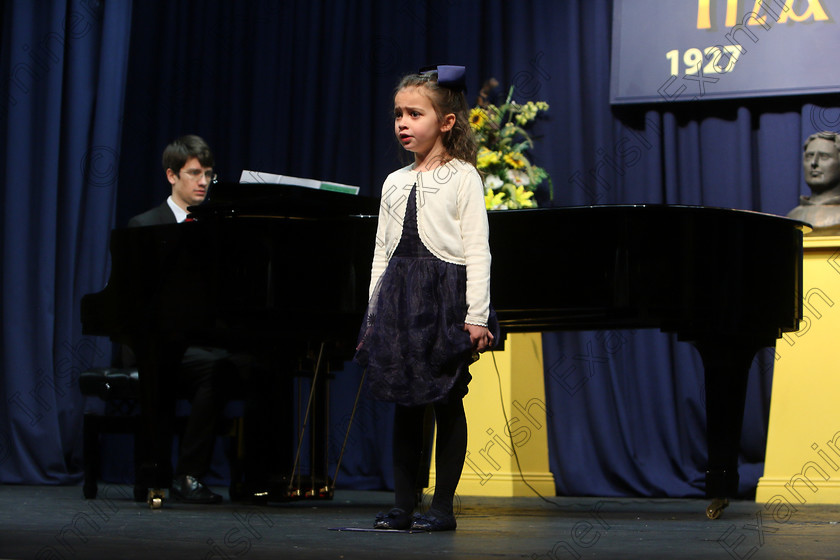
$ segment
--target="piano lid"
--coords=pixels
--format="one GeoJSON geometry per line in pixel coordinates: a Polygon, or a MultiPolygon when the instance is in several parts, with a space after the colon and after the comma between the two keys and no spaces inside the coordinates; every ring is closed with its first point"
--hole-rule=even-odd
{"type": "Polygon", "coordinates": [[[791,224],[806,234],[812,232],[812,226],[805,222],[784,216],[751,210],[735,209],[726,207],[679,204],[647,203],[626,203],[622,204],[584,205],[493,211],[489,212],[490,215],[513,214],[526,214],[536,212],[567,212],[573,214],[579,212],[589,212],[596,216],[615,212],[645,214],[653,216],[674,214],[678,212],[696,213],[701,212],[704,216],[719,217],[732,215],[740,216],[744,219],[761,220],[781,220],[791,224]]]}
{"type": "Polygon", "coordinates": [[[378,198],[283,184],[219,182],[211,185],[208,194],[207,200],[201,205],[187,208],[195,219],[212,216],[310,217],[377,216],[379,204],[378,198]]]}

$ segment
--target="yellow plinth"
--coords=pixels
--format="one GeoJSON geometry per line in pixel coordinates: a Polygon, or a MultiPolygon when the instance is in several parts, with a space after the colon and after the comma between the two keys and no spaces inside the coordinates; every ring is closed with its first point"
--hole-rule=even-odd
{"type": "MultiPolygon", "coordinates": [[[[464,469],[457,491],[458,495],[502,496],[535,496],[528,484],[543,496],[555,496],[554,478],[549,470],[545,395],[541,337],[540,333],[508,334],[504,350],[485,354],[469,369],[473,377],[464,401],[468,426],[468,445],[464,469]]],[[[434,461],[433,457],[430,485],[434,486],[434,461]]]]}
{"type": "Polygon", "coordinates": [[[840,304],[840,237],[806,237],[804,243],[803,321],[798,332],[786,334],[777,342],[764,475],[758,482],[756,500],[784,513],[801,504],[840,503],[840,304]]]}

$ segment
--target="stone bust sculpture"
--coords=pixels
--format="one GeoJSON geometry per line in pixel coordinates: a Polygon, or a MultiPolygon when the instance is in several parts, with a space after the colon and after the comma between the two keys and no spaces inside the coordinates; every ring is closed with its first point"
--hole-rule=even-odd
{"type": "Polygon", "coordinates": [[[805,180],[812,193],[810,197],[801,196],[799,205],[788,213],[789,217],[811,224],[814,228],[814,235],[840,235],[840,135],[833,132],[819,132],[808,137],[804,145],[803,165],[805,180]]]}

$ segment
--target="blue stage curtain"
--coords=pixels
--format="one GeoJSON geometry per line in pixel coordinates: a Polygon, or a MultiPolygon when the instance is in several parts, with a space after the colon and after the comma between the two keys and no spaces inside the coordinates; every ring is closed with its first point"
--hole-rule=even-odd
{"type": "MultiPolygon", "coordinates": [[[[140,2],[133,4],[124,111],[122,142],[81,140],[72,146],[110,146],[120,155],[116,215],[76,249],[90,256],[93,279],[83,282],[66,269],[55,269],[55,282],[74,287],[74,299],[39,308],[41,288],[33,286],[43,262],[28,225],[11,226],[36,211],[62,224],[76,219],[65,200],[31,193],[33,181],[10,180],[11,165],[43,175],[54,160],[67,168],[77,163],[58,149],[71,150],[65,141],[45,152],[45,143],[19,140],[34,133],[29,124],[5,128],[4,346],[4,377],[7,403],[15,395],[33,411],[40,401],[28,395],[38,370],[60,372],[62,343],[81,344],[67,330],[83,293],[99,290],[105,274],[107,228],[160,203],[170,191],[159,162],[164,145],[176,136],[197,132],[213,146],[222,179],[236,181],[243,168],[359,185],[363,195],[378,196],[384,175],[401,165],[400,150],[393,137],[391,114],[393,89],[401,75],[428,64],[466,64],[468,96],[472,102],[484,80],[494,76],[501,84],[493,96],[500,100],[513,84],[516,101],[546,100],[552,108],[532,129],[537,143],[530,156],[550,173],[553,184],[537,193],[541,206],[635,203],[698,204],[785,214],[807,190],[801,173],[802,140],[815,130],[840,128],[837,98],[824,96],[684,102],[612,107],[608,104],[612,0],[522,1],[485,0],[353,1],[181,0],[172,2],[140,2]],[[40,348],[21,354],[39,339],[40,348]]],[[[667,334],[642,330],[544,334],[550,460],[559,495],[702,496],[705,447],[702,367],[695,349],[667,334]],[[585,361],[595,350],[605,361],[585,361]]],[[[390,487],[390,406],[362,399],[343,457],[339,487],[390,487]]],[[[749,494],[762,470],[773,361],[772,350],[761,351],[751,372],[742,442],[742,491],[749,494]]],[[[6,112],[49,122],[56,139],[82,132],[69,129],[70,100],[47,113],[46,99],[62,89],[48,88],[23,100],[11,80],[6,112]]],[[[331,450],[339,450],[361,371],[349,362],[335,380],[331,450]]],[[[28,29],[23,3],[4,12],[3,63],[6,70],[31,56],[22,46],[36,44],[47,31],[13,39],[12,29],[28,29]]],[[[28,450],[37,439],[21,435],[31,412],[12,404],[1,445],[15,434],[28,450]]],[[[73,399],[44,390],[68,412],[67,421],[79,423],[73,399]]],[[[62,471],[53,461],[31,460],[45,474],[62,471]]],[[[42,437],[58,439],[59,427],[41,422],[42,437]]],[[[88,189],[84,203],[115,188],[88,189]]],[[[50,272],[62,262],[57,256],[49,260],[50,272]]],[[[104,15],[123,4],[107,2],[104,15]]],[[[125,20],[117,33],[128,36],[125,20]]],[[[533,242],[524,231],[521,243],[533,242]]],[[[72,444],[65,455],[79,453],[72,444]]]]}
{"type": "Polygon", "coordinates": [[[0,351],[2,404],[0,415],[0,481],[15,483],[71,483],[81,479],[81,422],[84,403],[77,387],[81,369],[110,362],[110,346],[105,340],[82,336],[78,312],[82,295],[102,289],[107,279],[108,239],[114,216],[131,8],[131,2],[106,2],[57,0],[40,2],[20,0],[4,4],[0,63],[3,77],[0,122],[3,143],[0,152],[2,201],[2,347],[0,351]]]}

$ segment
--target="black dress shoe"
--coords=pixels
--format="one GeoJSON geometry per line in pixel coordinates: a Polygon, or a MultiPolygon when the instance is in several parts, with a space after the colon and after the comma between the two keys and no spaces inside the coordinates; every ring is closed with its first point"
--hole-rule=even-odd
{"type": "Polygon", "coordinates": [[[411,519],[406,511],[400,508],[393,508],[386,514],[380,513],[376,516],[374,524],[374,529],[395,530],[405,530],[409,529],[411,523],[411,519]]]}
{"type": "Polygon", "coordinates": [[[174,478],[171,490],[173,496],[176,500],[187,503],[200,504],[216,504],[222,502],[222,496],[213,492],[198,479],[190,475],[179,475],[174,478]]]}
{"type": "Polygon", "coordinates": [[[455,530],[457,526],[455,518],[453,514],[443,514],[430,510],[424,514],[415,514],[411,521],[410,527],[412,530],[435,531],[444,531],[455,530]]]}

